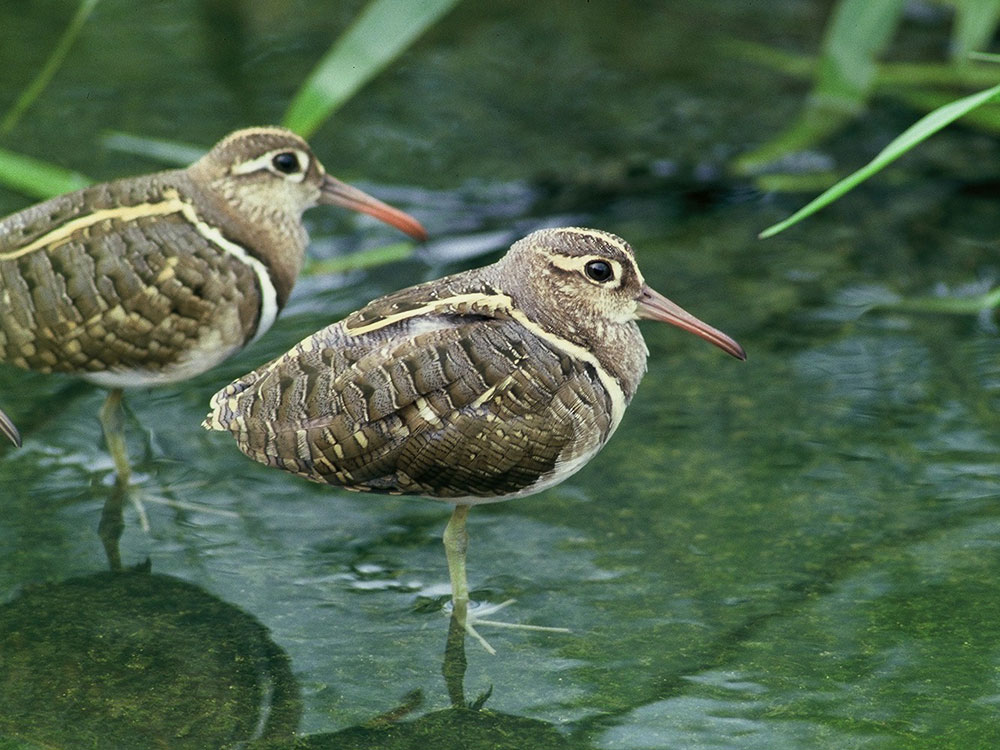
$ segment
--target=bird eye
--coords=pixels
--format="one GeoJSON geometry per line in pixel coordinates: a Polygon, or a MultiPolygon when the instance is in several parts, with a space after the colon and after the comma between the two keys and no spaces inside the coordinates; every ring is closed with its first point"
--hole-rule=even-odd
{"type": "Polygon", "coordinates": [[[283,152],[276,155],[272,158],[272,166],[279,172],[285,174],[293,174],[299,172],[301,168],[296,154],[292,152],[283,152]]]}
{"type": "Polygon", "coordinates": [[[608,262],[601,260],[594,260],[587,263],[584,268],[586,275],[591,279],[597,282],[603,283],[612,279],[614,275],[612,267],[608,262]]]}

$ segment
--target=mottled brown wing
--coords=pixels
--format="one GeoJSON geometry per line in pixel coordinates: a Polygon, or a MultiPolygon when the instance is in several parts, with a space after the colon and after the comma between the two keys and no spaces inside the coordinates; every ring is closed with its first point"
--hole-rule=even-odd
{"type": "Polygon", "coordinates": [[[215,402],[214,425],[232,430],[242,451],[255,460],[319,481],[355,489],[450,498],[487,498],[521,492],[581,453],[596,450],[607,434],[609,404],[597,377],[579,362],[509,320],[440,316],[435,323],[422,318],[412,324],[433,330],[413,334],[346,336],[341,323],[319,332],[282,357],[220,393],[215,402]]]}
{"type": "MultiPolygon", "coordinates": [[[[0,247],[0,360],[35,370],[79,373],[134,369],[156,371],[175,363],[210,326],[217,334],[219,348],[241,346],[255,325],[261,304],[253,271],[209,242],[180,213],[123,221],[111,218],[55,239],[26,253],[16,249],[9,236],[0,247]]],[[[43,236],[36,220],[20,228],[25,237],[43,236]]]]}

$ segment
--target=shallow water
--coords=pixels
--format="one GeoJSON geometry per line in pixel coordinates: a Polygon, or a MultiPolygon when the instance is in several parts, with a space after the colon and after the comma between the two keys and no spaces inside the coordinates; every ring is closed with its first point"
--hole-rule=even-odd
{"type": "MultiPolygon", "coordinates": [[[[586,3],[526,10],[519,2],[461,5],[310,140],[329,170],[416,214],[433,236],[413,259],[366,272],[305,277],[272,332],[241,355],[184,386],[129,393],[127,430],[150,527],[127,505],[120,550],[127,566],[149,562],[150,571],[111,579],[96,528],[114,480],[95,417],[104,393],[75,381],[0,368],[0,400],[26,434],[22,450],[0,449],[0,735],[0,747],[211,747],[269,736],[277,748],[295,730],[303,747],[376,747],[787,748],[988,747],[994,742],[1000,698],[997,411],[1000,400],[1000,349],[994,319],[907,314],[878,306],[888,300],[990,283],[997,277],[996,140],[959,127],[938,137],[891,173],[778,239],[758,241],[755,233],[802,203],[798,196],[765,195],[725,173],[728,160],[780,130],[802,101],[803,85],[727,56],[721,43],[738,37],[811,52],[820,38],[828,4],[801,0],[743,4],[689,1],[668,3],[586,3]],[[541,225],[601,226],[631,241],[649,284],[742,342],[750,357],[742,364],[679,330],[644,322],[651,368],[610,445],[574,478],[539,496],[472,510],[469,569],[475,599],[517,602],[497,619],[571,628],[569,636],[490,628],[496,657],[467,642],[464,681],[454,642],[446,660],[448,578],[440,538],[449,508],[430,501],[352,495],[303,482],[245,460],[226,437],[198,427],[216,389],[377,295],[493,259],[512,240],[541,225]],[[488,693],[482,711],[449,711],[461,684],[468,703],[488,693]]],[[[140,12],[103,4],[31,116],[0,145],[55,161],[101,179],[155,169],[156,163],[101,148],[100,132],[115,129],[205,144],[239,126],[277,120],[299,80],[361,4],[242,2],[162,2],[140,12]]],[[[59,36],[51,14],[71,15],[72,4],[3,4],[0,110],[12,100],[59,36]]],[[[398,241],[393,231],[322,208],[309,214],[314,257],[331,257],[398,241]]],[[[858,166],[917,115],[878,101],[872,116],[829,142],[826,155],[845,169],[858,166]]],[[[944,20],[908,28],[899,45],[947,34],[944,20]]],[[[0,212],[28,205],[22,196],[0,191],[0,212]]]]}

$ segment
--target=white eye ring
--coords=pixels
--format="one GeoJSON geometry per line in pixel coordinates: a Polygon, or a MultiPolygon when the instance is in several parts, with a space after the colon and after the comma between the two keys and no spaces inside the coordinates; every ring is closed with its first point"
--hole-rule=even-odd
{"type": "MultiPolygon", "coordinates": [[[[304,180],[310,164],[310,156],[302,150],[293,148],[282,148],[273,150],[249,160],[236,164],[231,168],[230,173],[234,175],[248,174],[260,171],[266,171],[292,182],[300,182],[304,180]],[[289,155],[296,160],[295,169],[289,172],[278,166],[279,157],[286,162],[289,155]]],[[[289,160],[288,167],[292,166],[289,160]]]]}
{"type": "Polygon", "coordinates": [[[588,283],[608,289],[615,289],[621,286],[624,270],[622,264],[617,260],[600,255],[578,256],[569,256],[556,255],[550,258],[551,265],[564,271],[581,274],[588,283]]]}

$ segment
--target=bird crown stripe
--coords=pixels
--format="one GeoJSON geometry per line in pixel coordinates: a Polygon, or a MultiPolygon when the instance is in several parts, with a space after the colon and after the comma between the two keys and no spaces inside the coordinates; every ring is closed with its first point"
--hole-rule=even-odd
{"type": "Polygon", "coordinates": [[[622,239],[613,234],[601,230],[576,227],[570,227],[558,230],[560,233],[571,234],[593,238],[609,244],[615,247],[623,253],[627,255],[632,255],[631,251],[627,243],[622,239]]]}

